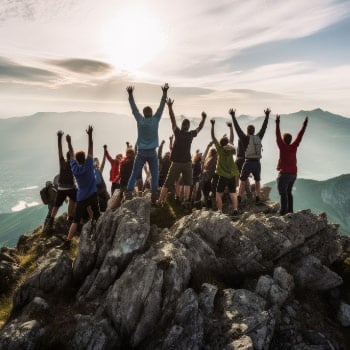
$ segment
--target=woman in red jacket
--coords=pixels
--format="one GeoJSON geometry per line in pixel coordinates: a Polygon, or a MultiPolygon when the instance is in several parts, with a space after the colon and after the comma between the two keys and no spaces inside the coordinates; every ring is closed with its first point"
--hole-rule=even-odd
{"type": "Polygon", "coordinates": [[[292,189],[297,176],[297,161],[296,157],[297,149],[301,141],[308,123],[308,117],[305,118],[303,125],[295,140],[292,143],[292,135],[288,133],[284,133],[281,137],[280,126],[280,116],[276,115],[276,141],[279,148],[279,159],[277,169],[279,172],[277,179],[277,184],[280,197],[280,205],[281,203],[280,214],[283,215],[293,212],[293,200],[292,189]]]}

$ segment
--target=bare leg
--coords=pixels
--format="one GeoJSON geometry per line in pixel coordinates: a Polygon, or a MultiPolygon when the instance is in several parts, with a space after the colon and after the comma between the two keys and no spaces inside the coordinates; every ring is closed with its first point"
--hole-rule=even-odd
{"type": "Polygon", "coordinates": [[[78,225],[78,223],[72,223],[70,227],[69,232],[67,237],[67,241],[70,241],[77,231],[78,225]]]}
{"type": "Polygon", "coordinates": [[[230,193],[230,195],[229,193],[230,197],[233,207],[234,210],[237,210],[238,206],[237,194],[235,193],[230,193]]]}
{"type": "Polygon", "coordinates": [[[51,217],[54,218],[55,218],[55,217],[57,214],[59,208],[57,207],[53,207],[51,211],[51,217]]]}
{"type": "Polygon", "coordinates": [[[165,199],[167,195],[168,190],[169,189],[163,186],[161,190],[159,198],[159,202],[163,203],[164,201],[165,203],[165,199]]]}
{"type": "Polygon", "coordinates": [[[261,187],[260,185],[260,181],[256,181],[255,183],[256,191],[256,196],[259,196],[261,187]]]}
{"type": "Polygon", "coordinates": [[[216,201],[218,210],[222,211],[222,197],[223,193],[220,193],[216,192],[216,201]]]}
{"type": "Polygon", "coordinates": [[[190,196],[190,186],[186,186],[188,185],[184,186],[184,201],[188,201],[190,196]]]}
{"type": "Polygon", "coordinates": [[[75,208],[76,204],[76,202],[75,202],[71,199],[69,197],[68,210],[68,216],[70,217],[74,217],[75,208]]]}
{"type": "Polygon", "coordinates": [[[241,197],[242,197],[242,195],[244,192],[246,181],[242,181],[242,179],[240,182],[238,195],[241,197]]]}

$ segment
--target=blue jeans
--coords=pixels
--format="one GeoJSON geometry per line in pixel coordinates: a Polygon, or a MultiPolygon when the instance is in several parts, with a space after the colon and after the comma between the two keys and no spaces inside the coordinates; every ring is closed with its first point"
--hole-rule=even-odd
{"type": "Polygon", "coordinates": [[[139,149],[135,158],[133,169],[127,186],[127,190],[130,191],[134,190],[136,180],[142,178],[142,172],[143,166],[147,161],[151,175],[151,189],[152,193],[156,192],[158,188],[158,158],[157,154],[156,149],[139,149]]]}
{"type": "Polygon", "coordinates": [[[280,213],[282,215],[284,215],[288,213],[293,213],[293,197],[292,192],[293,186],[297,176],[296,174],[284,173],[279,173],[278,177],[277,178],[277,185],[280,196],[280,202],[281,206],[280,213]]]}

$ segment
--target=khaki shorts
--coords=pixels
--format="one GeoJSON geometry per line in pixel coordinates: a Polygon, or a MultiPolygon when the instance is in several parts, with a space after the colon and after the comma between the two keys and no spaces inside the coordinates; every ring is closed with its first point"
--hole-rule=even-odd
{"type": "Polygon", "coordinates": [[[167,175],[164,185],[165,188],[168,188],[173,185],[180,176],[181,173],[184,186],[191,186],[192,184],[192,163],[190,162],[183,163],[177,162],[172,162],[167,175]]]}

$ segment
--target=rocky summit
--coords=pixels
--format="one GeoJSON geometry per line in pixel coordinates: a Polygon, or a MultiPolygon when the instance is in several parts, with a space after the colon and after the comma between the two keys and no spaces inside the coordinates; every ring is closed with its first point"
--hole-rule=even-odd
{"type": "Polygon", "coordinates": [[[278,204],[267,201],[257,207],[249,208],[234,221],[227,215],[212,211],[198,210],[177,220],[171,227],[161,228],[152,223],[152,216],[163,215],[164,208],[152,209],[149,196],[130,200],[114,211],[108,209],[94,226],[91,222],[84,225],[76,252],[62,250],[60,237],[65,231],[62,217],[57,220],[55,234],[45,238],[40,230],[20,238],[16,249],[2,248],[0,255],[1,293],[6,295],[14,284],[19,284],[13,293],[13,307],[0,333],[0,349],[140,349],[144,350],[169,349],[240,349],[283,349],[304,350],[349,349],[350,304],[349,277],[350,240],[337,234],[337,226],[328,222],[325,214],[315,215],[309,210],[278,216],[278,204]],[[39,258],[24,279],[18,256],[34,247],[39,258]]]}

